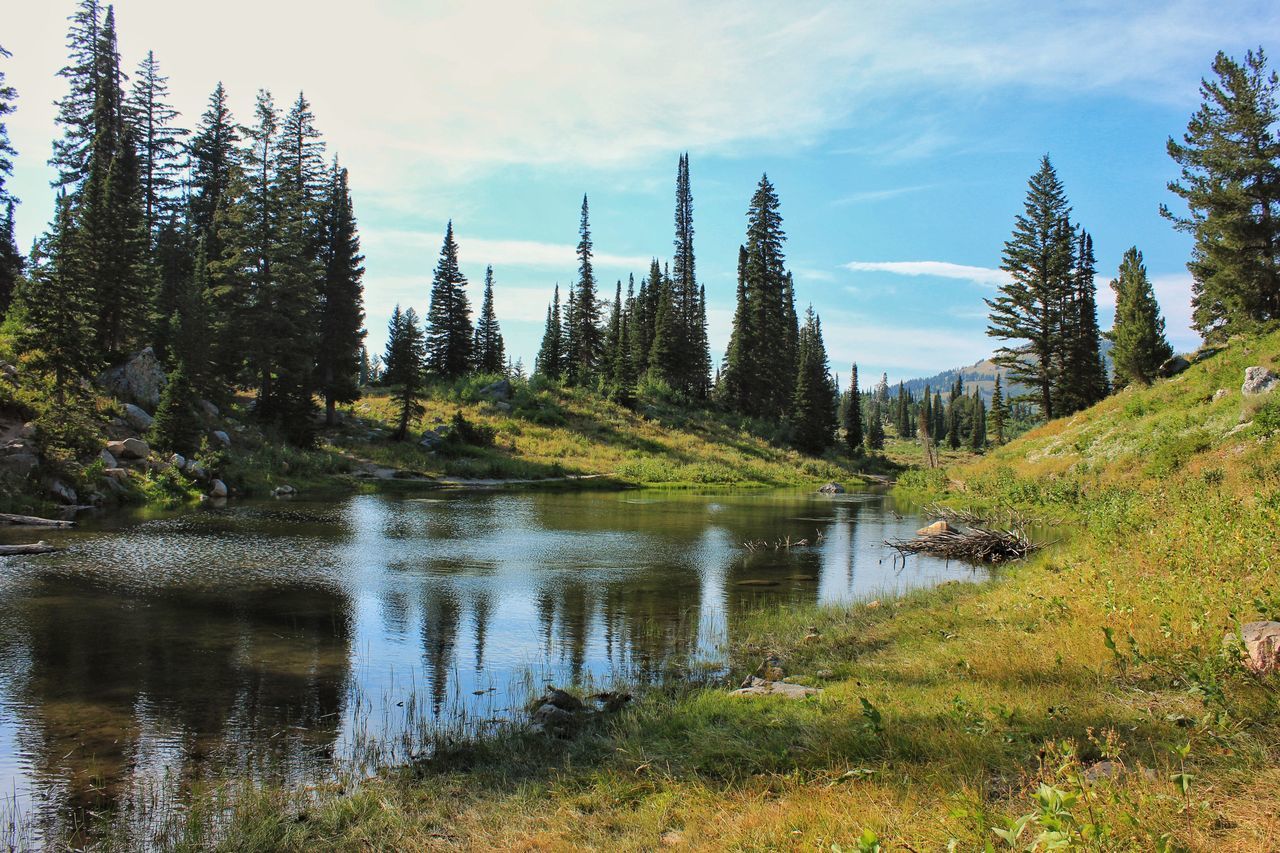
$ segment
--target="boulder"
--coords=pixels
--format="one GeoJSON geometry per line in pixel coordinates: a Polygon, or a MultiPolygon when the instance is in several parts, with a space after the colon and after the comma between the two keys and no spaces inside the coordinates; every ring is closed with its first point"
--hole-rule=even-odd
{"type": "Polygon", "coordinates": [[[104,475],[110,479],[126,483],[129,479],[129,473],[126,469],[118,467],[112,467],[104,470],[104,475]]]}
{"type": "Polygon", "coordinates": [[[225,448],[229,448],[231,445],[231,439],[227,432],[221,430],[217,430],[212,433],[212,437],[217,441],[225,448]]]}
{"type": "Polygon", "coordinates": [[[39,460],[34,451],[24,447],[10,448],[0,452],[0,472],[14,478],[25,478],[39,465],[39,460]]]}
{"type": "Polygon", "coordinates": [[[822,694],[822,689],[793,684],[781,681],[768,681],[753,676],[749,679],[749,683],[738,689],[731,691],[730,695],[737,696],[779,696],[790,699],[797,699],[822,694]]]}
{"type": "Polygon", "coordinates": [[[132,460],[143,460],[151,453],[149,447],[145,441],[137,438],[127,438],[122,441],[109,443],[107,448],[117,459],[132,460]],[[119,451],[113,448],[114,444],[119,446],[119,451]]]}
{"type": "Polygon", "coordinates": [[[1255,396],[1270,393],[1280,386],[1280,378],[1266,368],[1259,366],[1246,367],[1244,381],[1241,389],[1244,396],[1255,396]]]}
{"type": "Polygon", "coordinates": [[[153,420],[152,416],[138,406],[131,403],[126,403],[124,408],[125,410],[124,419],[129,425],[140,433],[145,433],[152,427],[153,420]]]}
{"type": "Polygon", "coordinates": [[[1180,355],[1174,355],[1162,363],[1157,370],[1158,375],[1162,377],[1172,377],[1181,373],[1188,369],[1191,365],[1187,358],[1180,355]]]}
{"type": "Polygon", "coordinates": [[[940,520],[931,524],[916,531],[916,536],[926,536],[944,533],[948,533],[953,531],[952,527],[946,520],[940,520]]]}
{"type": "Polygon", "coordinates": [[[1258,673],[1270,673],[1280,671],[1280,621],[1258,621],[1245,624],[1241,628],[1240,638],[1243,644],[1247,656],[1245,662],[1249,669],[1258,673]]]}
{"type": "Polygon", "coordinates": [[[847,492],[841,484],[834,482],[829,482],[818,489],[819,493],[824,494],[843,494],[847,492]]]}
{"type": "Polygon", "coordinates": [[[1229,391],[1226,389],[1218,389],[1214,394],[1212,398],[1212,402],[1217,402],[1225,398],[1229,395],[1229,391]]]}
{"type": "Polygon", "coordinates": [[[19,432],[18,437],[24,439],[33,439],[38,431],[38,427],[34,421],[30,422],[24,423],[19,432]]]}
{"type": "Polygon", "coordinates": [[[102,372],[97,379],[99,385],[117,397],[152,411],[158,406],[161,393],[167,382],[165,371],[151,347],[147,347],[133,356],[125,363],[102,372]]]}
{"type": "Polygon", "coordinates": [[[550,705],[567,712],[576,712],[582,710],[584,707],[583,703],[576,697],[566,691],[556,688],[551,688],[542,701],[542,705],[550,705]]]}
{"type": "Polygon", "coordinates": [[[500,400],[494,404],[496,409],[504,413],[508,413],[512,411],[512,406],[508,401],[500,400]]]}
{"type": "Polygon", "coordinates": [[[201,481],[205,480],[207,476],[206,470],[194,460],[188,460],[185,469],[186,474],[194,479],[201,481]]]}
{"type": "Polygon", "coordinates": [[[447,437],[443,429],[428,429],[423,434],[422,438],[419,443],[422,447],[430,449],[435,449],[444,443],[447,437]]]}
{"type": "Polygon", "coordinates": [[[273,489],[273,495],[276,497],[284,497],[296,495],[297,490],[289,484],[283,484],[273,489]]]}
{"type": "Polygon", "coordinates": [[[47,489],[50,495],[64,504],[73,505],[77,503],[78,496],[74,489],[61,481],[56,479],[47,482],[47,489]]]}
{"type": "Polygon", "coordinates": [[[175,453],[170,457],[169,464],[171,465],[179,471],[184,471],[187,463],[186,459],[182,455],[175,453]]]}
{"type": "Polygon", "coordinates": [[[201,411],[205,416],[211,419],[215,419],[219,417],[220,411],[216,405],[206,399],[200,399],[198,405],[201,411]]]}
{"type": "Polygon", "coordinates": [[[15,366],[6,362],[0,361],[0,375],[15,384],[17,383],[18,376],[18,372],[15,366]]]}
{"type": "Polygon", "coordinates": [[[512,395],[512,386],[508,379],[503,379],[482,388],[478,393],[481,398],[490,401],[509,400],[512,395]]]}
{"type": "Polygon", "coordinates": [[[227,487],[223,481],[219,479],[215,479],[211,481],[209,495],[213,498],[223,498],[227,497],[228,493],[227,487]]]}
{"type": "Polygon", "coordinates": [[[99,457],[103,464],[104,468],[109,469],[119,467],[118,462],[114,455],[109,450],[105,449],[100,452],[99,457]]]}
{"type": "Polygon", "coordinates": [[[574,714],[548,703],[542,705],[534,711],[532,718],[534,723],[546,729],[562,729],[574,723],[574,714]]]}

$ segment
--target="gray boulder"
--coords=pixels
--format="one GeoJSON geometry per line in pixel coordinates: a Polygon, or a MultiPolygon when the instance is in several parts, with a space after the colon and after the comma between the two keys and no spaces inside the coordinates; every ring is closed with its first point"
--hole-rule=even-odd
{"type": "Polygon", "coordinates": [[[509,400],[512,395],[512,385],[507,379],[503,379],[482,388],[478,393],[481,398],[490,401],[509,400]]]}
{"type": "Polygon", "coordinates": [[[1269,393],[1280,386],[1280,378],[1266,368],[1259,366],[1246,367],[1244,381],[1241,389],[1244,396],[1255,396],[1269,393]]]}
{"type": "Polygon", "coordinates": [[[225,498],[228,494],[228,489],[223,481],[219,479],[215,479],[211,481],[209,495],[213,498],[225,498]]]}
{"type": "Polygon", "coordinates": [[[138,406],[131,403],[126,403],[124,407],[125,411],[124,418],[126,422],[140,433],[145,433],[151,428],[153,421],[152,416],[138,406]]]}
{"type": "Polygon", "coordinates": [[[830,482],[820,487],[818,491],[822,494],[842,494],[846,493],[845,488],[840,484],[834,482],[830,482]]]}
{"type": "Polygon", "coordinates": [[[287,497],[295,495],[297,491],[295,488],[287,484],[283,484],[273,489],[273,495],[276,497],[287,497]]]}
{"type": "Polygon", "coordinates": [[[78,497],[76,491],[71,487],[59,480],[52,480],[47,483],[47,488],[50,495],[59,501],[65,504],[72,505],[76,504],[78,497]]]}
{"type": "Polygon", "coordinates": [[[186,464],[186,459],[181,455],[175,452],[170,458],[169,463],[180,472],[185,470],[186,464]]]}
{"type": "Polygon", "coordinates": [[[118,461],[112,453],[109,450],[105,449],[100,452],[99,457],[103,464],[105,469],[109,469],[119,467],[118,461]]]}
{"type": "Polygon", "coordinates": [[[116,467],[104,469],[104,475],[109,478],[116,481],[125,482],[129,481],[129,473],[127,469],[116,467]]]}
{"type": "Polygon", "coordinates": [[[573,714],[554,705],[548,703],[539,707],[532,715],[533,722],[544,729],[555,730],[563,729],[573,724],[575,718],[573,714]]]}
{"type": "Polygon", "coordinates": [[[97,379],[98,384],[116,397],[149,410],[154,411],[159,402],[160,396],[167,382],[165,371],[151,348],[147,347],[133,356],[125,363],[102,372],[97,379]]]}
{"type": "Polygon", "coordinates": [[[212,437],[217,441],[225,448],[229,448],[231,445],[231,439],[227,432],[221,430],[217,430],[212,433],[212,437]]]}
{"type": "Polygon", "coordinates": [[[1158,375],[1165,378],[1172,377],[1181,373],[1189,368],[1191,364],[1186,358],[1180,355],[1175,355],[1162,363],[1157,370],[1158,375]]]}
{"type": "Polygon", "coordinates": [[[19,432],[19,438],[26,439],[30,439],[34,438],[38,429],[37,424],[33,421],[22,424],[23,425],[19,432]]]}
{"type": "Polygon", "coordinates": [[[150,452],[149,447],[146,442],[140,439],[131,437],[123,440],[108,443],[107,450],[119,460],[141,460],[147,458],[150,452]]]}
{"type": "Polygon", "coordinates": [[[429,429],[424,432],[422,438],[419,443],[422,447],[430,449],[435,449],[444,443],[447,437],[447,431],[443,428],[437,429],[429,429]]]}
{"type": "Polygon", "coordinates": [[[26,478],[39,465],[39,459],[33,449],[28,448],[20,443],[16,442],[0,451],[0,473],[16,478],[26,478]]]}
{"type": "Polygon", "coordinates": [[[797,699],[821,694],[823,690],[780,681],[768,681],[752,676],[746,685],[731,692],[732,696],[779,696],[790,699],[797,699]]]}
{"type": "Polygon", "coordinates": [[[202,413],[209,418],[214,419],[219,418],[220,410],[216,405],[205,399],[201,399],[198,404],[202,413]]]}

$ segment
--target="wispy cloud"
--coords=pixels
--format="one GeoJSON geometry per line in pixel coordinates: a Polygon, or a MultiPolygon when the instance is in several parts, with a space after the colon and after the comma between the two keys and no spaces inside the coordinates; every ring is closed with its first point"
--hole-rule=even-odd
{"type": "Polygon", "coordinates": [[[908,186],[856,192],[830,202],[834,206],[843,206],[879,202],[931,189],[936,185],[930,184],[908,186]]]}
{"type": "Polygon", "coordinates": [[[962,280],[990,287],[996,287],[1011,280],[1009,273],[999,269],[966,265],[942,261],[919,261],[868,262],[854,261],[843,265],[845,269],[857,272],[882,272],[897,275],[917,277],[930,277],[962,280]]]}
{"type": "MultiPolygon", "coordinates": [[[[493,239],[455,234],[460,256],[465,263],[501,265],[549,269],[563,268],[567,271],[576,271],[578,264],[575,245],[516,239],[493,239]]],[[[380,247],[392,247],[399,250],[418,248],[434,253],[439,251],[442,236],[433,232],[410,230],[393,230],[381,229],[365,239],[368,244],[380,247]]],[[[639,273],[647,272],[652,258],[648,256],[595,252],[593,256],[594,265],[602,269],[632,271],[639,273]]]]}

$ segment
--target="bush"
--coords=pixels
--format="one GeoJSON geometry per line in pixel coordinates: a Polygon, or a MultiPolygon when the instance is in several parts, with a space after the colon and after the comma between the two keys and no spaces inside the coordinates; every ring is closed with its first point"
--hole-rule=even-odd
{"type": "Polygon", "coordinates": [[[490,426],[473,423],[464,416],[461,411],[457,411],[451,420],[449,434],[445,443],[456,449],[471,448],[488,448],[494,445],[496,434],[496,430],[490,426]]]}
{"type": "Polygon", "coordinates": [[[1269,436],[1280,430],[1280,395],[1273,394],[1253,412],[1253,432],[1263,436],[1269,436]]]}

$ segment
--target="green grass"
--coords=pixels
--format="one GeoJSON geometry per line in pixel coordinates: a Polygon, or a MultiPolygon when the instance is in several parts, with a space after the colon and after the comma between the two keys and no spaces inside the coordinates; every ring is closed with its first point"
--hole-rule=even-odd
{"type": "Polygon", "coordinates": [[[463,767],[444,765],[425,774],[393,769],[348,791],[236,787],[224,802],[231,820],[222,834],[207,834],[211,821],[180,821],[190,849],[220,843],[225,849],[425,849],[456,845],[493,849],[936,849],[1271,850],[1280,834],[1280,680],[1246,673],[1232,645],[1222,643],[1241,621],[1280,617],[1276,572],[1280,564],[1280,456],[1273,431],[1232,428],[1267,407],[1242,402],[1238,389],[1245,365],[1278,363],[1280,334],[1237,344],[1173,380],[1122,392],[1085,413],[1047,425],[979,460],[901,478],[904,495],[991,511],[1016,510],[1054,519],[1058,545],[990,582],[947,586],[895,600],[836,608],[777,608],[749,614],[734,653],[738,678],[768,652],[779,654],[796,679],[825,687],[823,695],[800,701],[730,699],[721,688],[676,683],[562,741],[513,732],[473,746],[463,767]],[[1090,776],[1085,769],[1104,759],[1124,769],[1119,775],[1090,776]],[[1225,400],[1211,402],[1218,387],[1231,391],[1225,400]]]}

